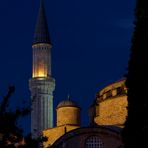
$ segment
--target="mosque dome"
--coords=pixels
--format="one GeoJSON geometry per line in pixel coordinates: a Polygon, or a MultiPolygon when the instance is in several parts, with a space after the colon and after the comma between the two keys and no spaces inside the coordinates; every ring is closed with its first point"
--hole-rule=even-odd
{"type": "Polygon", "coordinates": [[[80,108],[77,104],[77,103],[73,101],[68,98],[68,99],[63,101],[58,104],[57,108],[56,112],[57,110],[57,126],[69,125],[80,126],[80,108]]]}
{"type": "Polygon", "coordinates": [[[64,100],[62,101],[58,104],[57,109],[63,107],[78,107],[79,109],[79,107],[76,102],[75,102],[71,100],[64,100]]]}

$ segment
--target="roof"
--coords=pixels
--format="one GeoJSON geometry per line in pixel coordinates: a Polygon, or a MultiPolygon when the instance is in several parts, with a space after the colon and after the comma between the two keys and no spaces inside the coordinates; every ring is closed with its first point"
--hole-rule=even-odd
{"type": "Polygon", "coordinates": [[[107,139],[110,138],[109,140],[111,140],[116,139],[117,141],[122,143],[121,134],[121,128],[120,130],[118,129],[117,131],[116,127],[100,126],[96,126],[94,127],[83,127],[72,130],[66,133],[60,137],[55,141],[51,147],[52,148],[58,147],[62,145],[63,143],[67,143],[68,141],[72,139],[72,141],[76,142],[79,139],[81,139],[80,142],[81,140],[80,145],[81,143],[81,142],[90,136],[95,135],[100,137],[100,135],[105,138],[107,134],[107,139]],[[80,136],[82,136],[81,138],[77,138],[80,136]]]}
{"type": "Polygon", "coordinates": [[[40,0],[40,5],[38,17],[35,30],[33,41],[33,45],[39,43],[47,43],[51,44],[49,33],[48,29],[48,25],[46,17],[44,5],[43,0],[40,0]]]}
{"type": "Polygon", "coordinates": [[[64,100],[58,104],[57,108],[66,107],[75,107],[79,108],[79,107],[76,102],[75,102],[71,100],[64,100]]]}

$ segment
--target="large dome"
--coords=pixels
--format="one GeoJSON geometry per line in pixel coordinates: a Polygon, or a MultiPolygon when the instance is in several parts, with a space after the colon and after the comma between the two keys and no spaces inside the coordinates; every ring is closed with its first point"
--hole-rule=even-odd
{"type": "Polygon", "coordinates": [[[57,108],[66,107],[75,107],[79,108],[79,107],[76,102],[75,102],[71,100],[63,100],[65,101],[60,102],[57,107],[57,108]]]}

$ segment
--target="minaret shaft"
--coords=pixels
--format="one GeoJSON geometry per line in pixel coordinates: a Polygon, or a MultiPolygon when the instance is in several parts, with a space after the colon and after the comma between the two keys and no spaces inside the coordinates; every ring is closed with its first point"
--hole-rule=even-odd
{"type": "Polygon", "coordinates": [[[31,121],[31,131],[34,138],[36,138],[41,135],[43,130],[49,128],[53,127],[53,93],[55,86],[55,82],[53,78],[34,78],[29,80],[30,84],[29,82],[30,87],[32,103],[31,121]]]}

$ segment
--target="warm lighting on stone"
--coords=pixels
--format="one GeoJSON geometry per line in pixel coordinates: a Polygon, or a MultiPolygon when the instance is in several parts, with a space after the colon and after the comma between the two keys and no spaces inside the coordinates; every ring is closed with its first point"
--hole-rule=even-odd
{"type": "Polygon", "coordinates": [[[31,70],[33,70],[32,74],[33,72],[32,77],[34,78],[38,78],[42,77],[45,78],[51,76],[51,61],[50,48],[52,47],[47,44],[43,45],[45,44],[36,44],[38,45],[34,45],[33,48],[33,69],[31,70]]]}
{"type": "Polygon", "coordinates": [[[101,125],[113,125],[121,127],[123,127],[126,120],[127,114],[128,116],[127,108],[128,104],[127,97],[126,92],[127,94],[127,90],[124,84],[125,82],[125,80],[121,80],[121,81],[116,82],[107,86],[101,90],[98,94],[98,99],[97,97],[98,104],[96,107],[96,115],[95,120],[94,118],[96,124],[101,125]]]}
{"type": "Polygon", "coordinates": [[[40,69],[42,70],[39,70],[38,75],[38,77],[47,77],[47,76],[44,71],[45,70],[40,69]]]}
{"type": "Polygon", "coordinates": [[[33,78],[43,77],[46,78],[47,77],[47,73],[43,68],[39,68],[41,69],[38,69],[36,73],[34,71],[33,76],[33,78]]]}
{"type": "Polygon", "coordinates": [[[80,125],[80,108],[74,107],[60,107],[62,108],[58,108],[57,111],[57,126],[68,125],[68,124],[71,125],[80,125]]]}
{"type": "Polygon", "coordinates": [[[58,126],[54,128],[51,128],[50,130],[50,128],[43,131],[43,136],[48,137],[48,140],[47,141],[42,144],[44,144],[44,148],[48,148],[48,146],[53,144],[56,140],[65,134],[65,132],[68,132],[75,129],[79,128],[81,126],[68,125],[64,125],[62,126],[58,126]]]}

